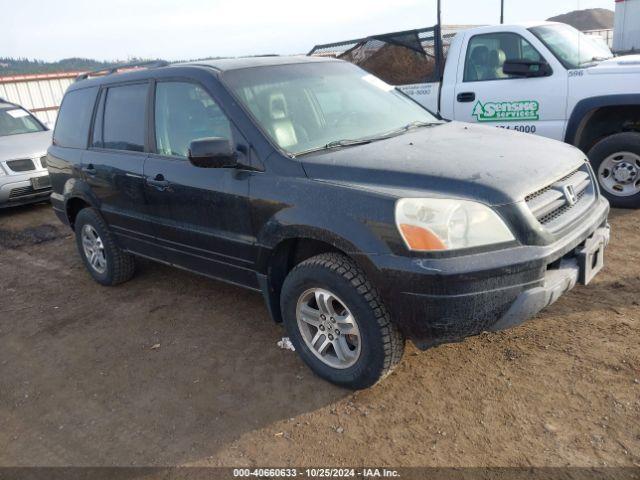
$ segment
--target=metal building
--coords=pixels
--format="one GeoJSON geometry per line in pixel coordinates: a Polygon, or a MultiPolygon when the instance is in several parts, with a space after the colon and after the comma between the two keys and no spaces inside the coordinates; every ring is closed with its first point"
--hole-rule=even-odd
{"type": "Polygon", "coordinates": [[[0,77],[0,98],[20,105],[31,111],[43,122],[50,125],[54,125],[64,92],[81,72],[65,72],[59,73],[17,75],[0,77]]]}

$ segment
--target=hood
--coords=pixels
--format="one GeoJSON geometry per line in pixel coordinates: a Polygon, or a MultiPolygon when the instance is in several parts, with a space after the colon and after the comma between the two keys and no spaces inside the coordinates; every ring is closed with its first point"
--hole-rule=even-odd
{"type": "Polygon", "coordinates": [[[596,65],[585,69],[586,73],[591,75],[612,74],[636,74],[640,73],[640,55],[629,55],[627,56],[615,57],[601,62],[596,65]]]}
{"type": "Polygon", "coordinates": [[[46,154],[47,150],[51,143],[51,131],[45,131],[4,136],[0,136],[0,161],[12,160],[13,159],[33,158],[41,156],[46,154]]]}
{"type": "Polygon", "coordinates": [[[437,126],[420,128],[399,136],[363,145],[348,147],[338,150],[329,150],[301,157],[305,171],[311,179],[374,191],[395,196],[430,196],[476,200],[493,206],[521,201],[525,196],[558,180],[584,163],[585,155],[575,148],[560,142],[532,135],[478,125],[453,122],[437,126]]]}

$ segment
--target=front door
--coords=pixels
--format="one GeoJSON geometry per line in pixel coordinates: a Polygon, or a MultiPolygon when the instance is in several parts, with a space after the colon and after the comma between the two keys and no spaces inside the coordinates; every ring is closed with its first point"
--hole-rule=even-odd
{"type": "Polygon", "coordinates": [[[155,152],[149,155],[144,168],[146,197],[153,216],[159,245],[163,249],[166,261],[175,265],[246,286],[257,288],[256,277],[253,269],[255,262],[255,239],[253,235],[249,207],[249,182],[252,172],[238,168],[198,168],[187,159],[190,141],[210,137],[226,138],[234,145],[242,144],[243,140],[213,98],[199,84],[183,81],[160,81],[155,85],[154,120],[155,152]]]}
{"type": "Polygon", "coordinates": [[[466,40],[466,55],[462,56],[454,98],[454,118],[460,121],[481,123],[528,133],[533,133],[559,140],[563,138],[567,97],[567,72],[553,59],[543,58],[534,45],[536,38],[526,39],[517,32],[498,32],[475,35],[466,40]],[[550,76],[525,78],[509,76],[503,72],[503,66],[506,60],[546,61],[552,65],[553,72],[550,76]]]}

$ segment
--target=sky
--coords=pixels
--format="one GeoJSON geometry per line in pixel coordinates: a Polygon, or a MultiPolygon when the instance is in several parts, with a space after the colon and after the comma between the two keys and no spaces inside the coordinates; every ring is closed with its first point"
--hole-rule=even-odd
{"type": "MultiPolygon", "coordinates": [[[[307,53],[314,45],[389,32],[431,26],[436,22],[436,0],[262,0],[0,0],[0,57],[25,57],[52,61],[70,57],[84,57],[102,60],[123,60],[134,57],[179,60],[218,56],[307,53]]],[[[555,15],[582,8],[614,8],[614,0],[505,0],[505,23],[545,19],[555,15]]],[[[490,24],[499,22],[500,0],[442,0],[443,24],[490,24]]]]}

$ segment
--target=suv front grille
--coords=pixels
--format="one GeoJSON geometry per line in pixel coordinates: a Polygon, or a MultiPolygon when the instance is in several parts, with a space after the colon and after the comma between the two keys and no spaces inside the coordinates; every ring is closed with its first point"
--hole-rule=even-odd
{"type": "Polygon", "coordinates": [[[35,170],[34,162],[30,159],[21,159],[17,160],[11,160],[6,162],[7,166],[14,172],[23,172],[28,171],[35,170]]]}
{"type": "Polygon", "coordinates": [[[595,191],[592,176],[588,165],[586,162],[583,166],[553,183],[529,195],[525,199],[527,205],[540,224],[552,232],[558,231],[585,212],[595,198],[595,191]]]}

